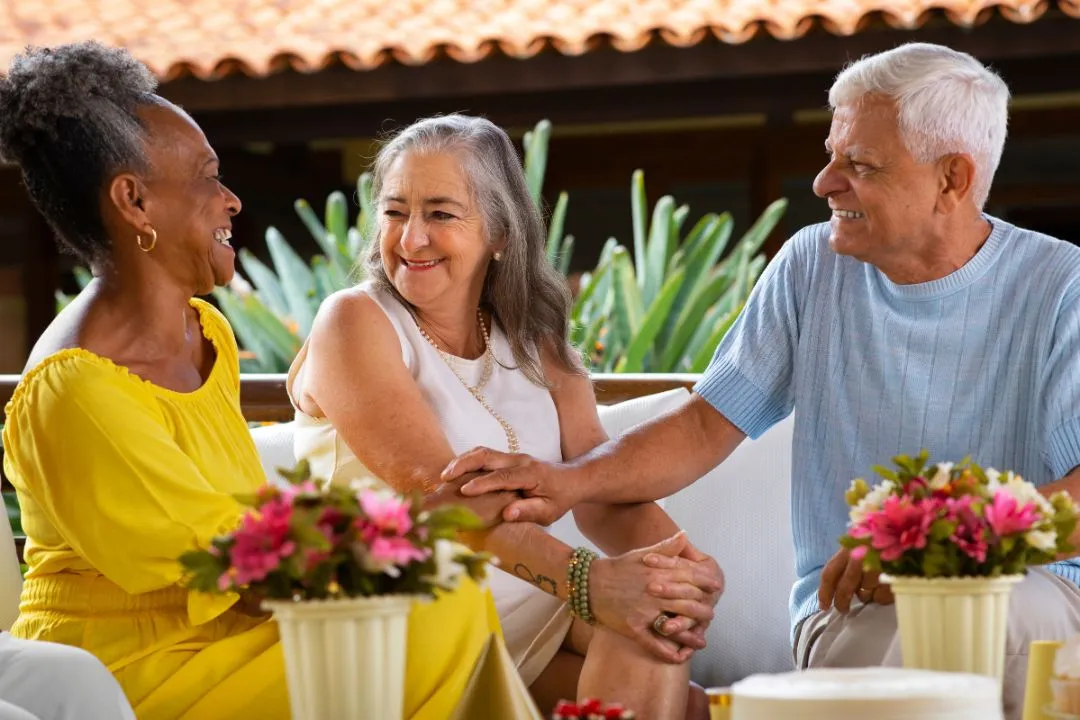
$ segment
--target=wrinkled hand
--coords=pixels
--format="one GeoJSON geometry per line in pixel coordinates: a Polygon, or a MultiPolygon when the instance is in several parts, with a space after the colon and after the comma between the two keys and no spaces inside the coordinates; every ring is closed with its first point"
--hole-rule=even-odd
{"type": "Polygon", "coordinates": [[[876,603],[882,605],[892,604],[894,599],[890,586],[881,584],[878,573],[864,572],[862,561],[851,558],[849,549],[840,549],[829,561],[823,570],[819,590],[819,606],[823,612],[833,607],[843,615],[850,611],[852,598],[857,597],[864,604],[876,603]]]}
{"type": "MultiPolygon", "coordinates": [[[[716,591],[704,594],[704,600],[714,607],[719,600],[724,588],[724,574],[715,559],[699,550],[689,542],[677,558],[651,552],[642,559],[648,567],[669,569],[684,568],[695,568],[712,576],[719,587],[716,591]]],[[[682,646],[700,650],[706,647],[705,635],[711,621],[697,621],[685,616],[671,618],[662,628],[664,635],[682,646]]],[[[687,587],[656,582],[649,585],[647,589],[650,594],[661,599],[683,599],[687,597],[687,587]]]]}
{"type": "Polygon", "coordinates": [[[701,624],[710,622],[714,615],[712,595],[720,592],[722,584],[706,563],[686,561],[669,568],[652,566],[657,562],[644,562],[648,555],[657,555],[674,560],[686,549],[688,542],[685,533],[681,532],[653,546],[629,552],[617,557],[597,559],[592,563],[589,580],[589,595],[593,613],[601,625],[632,639],[660,659],[673,663],[684,663],[696,648],[688,643],[685,647],[673,638],[664,637],[654,632],[653,623],[661,612],[665,612],[701,624]],[[653,587],[661,588],[662,597],[658,597],[648,590],[653,587]]]}
{"type": "Polygon", "coordinates": [[[424,497],[424,507],[430,509],[441,505],[452,504],[464,506],[476,514],[482,521],[485,529],[489,529],[501,523],[504,510],[512,501],[517,499],[517,495],[510,492],[494,492],[475,497],[466,497],[461,494],[461,487],[478,474],[473,473],[464,475],[450,482],[439,483],[435,491],[424,497]]]}
{"type": "Polygon", "coordinates": [[[445,481],[452,481],[471,473],[476,475],[461,487],[461,493],[468,498],[495,492],[512,491],[521,497],[508,504],[501,517],[508,522],[528,522],[546,526],[556,521],[572,508],[579,501],[570,472],[565,466],[541,462],[527,455],[504,453],[479,446],[453,460],[443,472],[441,478],[445,481]]]}

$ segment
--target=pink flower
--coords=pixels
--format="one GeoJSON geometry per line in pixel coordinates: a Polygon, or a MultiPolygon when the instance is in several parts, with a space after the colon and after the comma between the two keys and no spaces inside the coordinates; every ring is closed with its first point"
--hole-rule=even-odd
{"type": "Polygon", "coordinates": [[[985,562],[988,549],[988,544],[986,536],[986,528],[972,508],[973,496],[967,495],[956,499],[951,498],[945,501],[946,513],[945,518],[958,524],[949,539],[967,555],[978,562],[985,562]]]}
{"type": "Polygon", "coordinates": [[[298,485],[290,485],[280,492],[288,504],[292,504],[299,495],[309,495],[316,494],[320,491],[313,480],[308,480],[298,485]]]}
{"type": "Polygon", "coordinates": [[[412,562],[426,560],[430,554],[429,550],[417,547],[405,538],[380,536],[375,538],[366,549],[358,547],[354,549],[358,559],[367,570],[374,572],[383,572],[393,577],[397,577],[400,573],[399,567],[404,566],[412,562]]]}
{"type": "Polygon", "coordinates": [[[935,517],[935,503],[927,500],[914,502],[908,497],[889,496],[885,501],[880,511],[869,513],[864,523],[864,527],[852,529],[853,537],[870,537],[872,546],[880,552],[880,556],[883,561],[892,561],[897,559],[908,549],[920,549],[925,547],[930,526],[935,517]]]}
{"type": "Polygon", "coordinates": [[[335,531],[335,527],[339,525],[345,516],[341,511],[333,507],[325,507],[316,523],[316,528],[327,540],[332,545],[336,544],[339,538],[339,533],[335,531]]]}
{"type": "Polygon", "coordinates": [[[278,568],[282,559],[289,556],[295,549],[295,543],[288,539],[292,508],[283,497],[267,502],[258,512],[249,512],[243,516],[240,527],[234,534],[234,542],[230,554],[232,564],[229,573],[232,583],[242,586],[265,579],[268,573],[278,568]]]}
{"type": "Polygon", "coordinates": [[[985,509],[985,517],[994,533],[1000,537],[1024,533],[1031,529],[1038,520],[1038,513],[1035,503],[1029,502],[1021,506],[1012,494],[1004,490],[998,490],[994,495],[992,501],[985,509]]]}
{"type": "Polygon", "coordinates": [[[408,533],[412,526],[412,520],[409,514],[410,506],[410,501],[387,493],[381,493],[373,491],[365,491],[360,494],[359,500],[363,511],[367,517],[368,524],[372,525],[381,533],[389,533],[400,537],[408,533]]]}

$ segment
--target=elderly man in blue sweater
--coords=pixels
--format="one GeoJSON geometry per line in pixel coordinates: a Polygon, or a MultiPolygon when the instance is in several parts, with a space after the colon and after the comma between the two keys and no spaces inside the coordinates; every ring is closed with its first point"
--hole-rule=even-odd
{"type": "MultiPolygon", "coordinates": [[[[838,76],[828,96],[834,114],[825,147],[828,161],[813,185],[832,211],[830,222],[802,229],[774,257],[686,406],[568,463],[556,466],[481,449],[455,460],[445,477],[475,470],[499,470],[464,487],[469,495],[498,488],[522,490],[526,498],[507,507],[506,519],[549,523],[579,502],[632,503],[668,497],[724,460],[746,436],[755,438],[795,411],[792,526],[798,578],[790,597],[793,643],[798,666],[859,666],[897,662],[896,621],[889,591],[836,544],[849,518],[843,495],[851,480],[897,454],[927,450],[940,461],[970,456],[984,466],[1014,469],[1048,495],[1064,489],[1080,496],[1080,248],[1012,225],[982,212],[1005,143],[1009,90],[999,77],[970,56],[936,45],[910,44],[857,61],[838,76]]],[[[1031,571],[1012,596],[1004,699],[1007,717],[1019,718],[1029,640],[1061,638],[1080,631],[1080,564],[1073,558],[1031,571]]],[[[656,625],[664,635],[683,627],[679,617],[656,625]]]]}

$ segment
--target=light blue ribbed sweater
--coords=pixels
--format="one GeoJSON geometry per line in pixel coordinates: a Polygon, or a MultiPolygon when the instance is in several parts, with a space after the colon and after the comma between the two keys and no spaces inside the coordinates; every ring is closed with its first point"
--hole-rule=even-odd
{"type": "MultiPolygon", "coordinates": [[[[809,226],[790,239],[767,267],[737,322],[719,346],[696,391],[752,439],[795,410],[792,474],[792,526],[797,577],[790,599],[792,627],[818,609],[816,595],[822,567],[835,552],[849,516],[843,495],[854,477],[876,480],[870,466],[889,463],[894,455],[929,450],[932,461],[957,461],[968,455],[985,467],[1014,470],[1038,486],[1053,481],[1080,464],[1080,248],[988,217],[994,230],[972,261],[943,279],[915,285],[895,285],[873,266],[834,253],[828,246],[829,224],[809,226]]],[[[1049,566],[1060,575],[1080,585],[1080,559],[1049,566]]]]}

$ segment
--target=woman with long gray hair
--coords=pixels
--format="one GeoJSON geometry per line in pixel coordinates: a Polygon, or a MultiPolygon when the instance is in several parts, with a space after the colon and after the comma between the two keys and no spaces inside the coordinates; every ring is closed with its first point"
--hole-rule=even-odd
{"type": "MultiPolygon", "coordinates": [[[[521,164],[507,134],[485,119],[452,115],[422,120],[402,130],[380,149],[372,170],[377,217],[366,282],[331,296],[321,307],[308,341],[291,368],[289,390],[297,409],[296,453],[311,462],[315,474],[344,482],[368,475],[400,492],[423,491],[431,503],[462,500],[455,485],[440,485],[440,472],[457,455],[480,444],[553,461],[578,457],[606,440],[588,376],[567,339],[570,298],[565,280],[546,261],[544,223],[528,192],[521,164]]],[[[548,712],[558,697],[594,696],[620,701],[652,720],[707,717],[701,692],[689,686],[689,655],[704,646],[703,635],[722,585],[718,565],[693,547],[657,504],[587,507],[574,510],[580,530],[610,557],[570,547],[534,525],[496,524],[466,540],[502,560],[489,582],[509,650],[540,708],[548,712]],[[670,615],[697,621],[696,629],[664,637],[653,621],[670,615]],[[680,559],[671,570],[644,560],[658,553],[680,559]],[[663,586],[665,598],[645,592],[649,584],[663,586]]],[[[497,523],[498,511],[481,513],[497,523]]]]}

